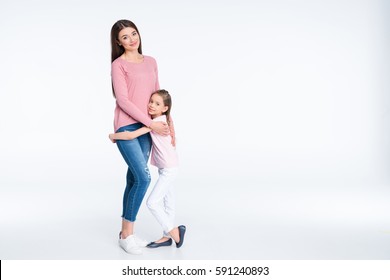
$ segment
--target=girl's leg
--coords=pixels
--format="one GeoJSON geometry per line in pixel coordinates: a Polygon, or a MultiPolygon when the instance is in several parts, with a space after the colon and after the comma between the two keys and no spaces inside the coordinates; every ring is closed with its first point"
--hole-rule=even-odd
{"type": "MultiPolygon", "coordinates": [[[[163,199],[163,202],[164,210],[167,216],[167,219],[171,222],[169,223],[173,225],[175,221],[175,198],[173,184],[170,184],[170,186],[166,194],[163,199]]],[[[169,232],[164,231],[164,236],[169,237],[171,237],[170,236],[169,232]]]]}
{"type": "MultiPolygon", "coordinates": [[[[170,187],[168,192],[165,196],[163,200],[164,211],[166,212],[167,218],[173,226],[175,219],[175,202],[173,186],[171,183],[171,187],[170,187]]],[[[163,233],[163,237],[158,240],[155,241],[155,243],[161,243],[166,241],[170,239],[172,235],[164,230],[163,233]]],[[[172,231],[176,233],[175,227],[172,231]]],[[[179,236],[178,230],[177,232],[177,236],[179,236]]]]}
{"type": "Polygon", "coordinates": [[[176,178],[177,174],[177,168],[166,168],[164,169],[159,169],[159,177],[147,201],[147,205],[149,209],[155,217],[162,227],[164,231],[164,236],[169,236],[169,232],[174,228],[174,201],[171,200],[174,199],[173,192],[173,183],[176,178]]]}

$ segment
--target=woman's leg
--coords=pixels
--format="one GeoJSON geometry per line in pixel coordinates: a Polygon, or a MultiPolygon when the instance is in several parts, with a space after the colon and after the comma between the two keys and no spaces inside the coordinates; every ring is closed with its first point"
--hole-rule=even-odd
{"type": "MultiPolygon", "coordinates": [[[[133,234],[133,229],[137,214],[145,194],[150,182],[150,177],[149,170],[147,166],[147,162],[150,151],[151,143],[150,134],[145,137],[141,137],[131,140],[117,140],[117,145],[128,166],[126,182],[126,187],[123,198],[122,227],[122,238],[126,238],[128,236],[133,234]]],[[[142,125],[139,124],[135,124],[121,128],[117,131],[133,131],[137,129],[142,125]]]]}
{"type": "Polygon", "coordinates": [[[146,162],[148,162],[152,145],[152,140],[150,134],[151,133],[147,133],[147,134],[142,135],[137,138],[140,144],[141,149],[146,162]]]}

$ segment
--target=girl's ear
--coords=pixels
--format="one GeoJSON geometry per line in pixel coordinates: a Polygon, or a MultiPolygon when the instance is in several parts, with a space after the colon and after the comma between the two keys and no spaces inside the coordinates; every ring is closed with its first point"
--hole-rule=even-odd
{"type": "Polygon", "coordinates": [[[164,109],[162,111],[163,113],[167,112],[168,108],[168,106],[164,106],[164,109]]]}

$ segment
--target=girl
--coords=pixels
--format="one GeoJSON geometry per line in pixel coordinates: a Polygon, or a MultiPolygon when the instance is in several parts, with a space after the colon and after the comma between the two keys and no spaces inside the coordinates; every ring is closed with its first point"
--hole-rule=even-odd
{"type": "MultiPolygon", "coordinates": [[[[146,247],[155,248],[163,246],[170,246],[174,240],[178,249],[182,246],[186,229],[184,224],[174,228],[174,216],[175,212],[174,201],[174,192],[172,184],[176,177],[178,172],[178,159],[175,148],[171,143],[171,136],[162,136],[152,131],[151,136],[153,141],[152,149],[151,164],[158,167],[159,177],[147,201],[147,205],[149,209],[163,228],[163,237],[157,241],[149,243],[146,247]]],[[[154,122],[160,121],[169,123],[170,117],[170,113],[172,104],[170,94],[165,90],[158,90],[152,94],[148,106],[148,112],[151,116],[154,122]]],[[[146,134],[152,130],[147,127],[143,127],[133,131],[126,131],[108,135],[112,142],[122,142],[117,140],[133,140],[146,134]]]]}
{"type": "MultiPolygon", "coordinates": [[[[111,27],[111,71],[113,94],[116,99],[116,106],[114,116],[114,128],[116,132],[127,131],[134,131],[145,126],[155,133],[163,135],[169,135],[170,131],[166,122],[153,122],[147,112],[147,106],[151,93],[159,89],[157,65],[154,58],[142,54],[141,36],[135,24],[128,20],[119,20],[111,27]]],[[[150,176],[147,163],[151,147],[151,139],[150,134],[145,134],[131,141],[118,141],[117,145],[128,167],[126,181],[126,186],[123,198],[122,227],[119,238],[119,244],[127,253],[142,254],[141,246],[147,245],[134,236],[134,224],[141,204],[150,182],[150,176]]]]}

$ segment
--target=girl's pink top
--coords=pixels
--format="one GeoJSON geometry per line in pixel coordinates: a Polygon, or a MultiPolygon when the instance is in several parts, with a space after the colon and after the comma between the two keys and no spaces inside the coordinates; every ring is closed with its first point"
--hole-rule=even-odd
{"type": "MultiPolygon", "coordinates": [[[[159,168],[170,168],[179,166],[178,156],[175,148],[171,143],[171,136],[162,136],[152,131],[150,134],[152,138],[152,145],[151,164],[159,168]]],[[[166,115],[161,115],[161,116],[154,118],[153,121],[160,121],[167,122],[166,115]]]]}
{"type": "Polygon", "coordinates": [[[147,108],[151,94],[155,91],[159,89],[158,74],[157,64],[154,58],[145,55],[142,63],[135,63],[129,62],[119,57],[112,62],[111,72],[112,82],[116,98],[116,106],[114,114],[114,130],[117,131],[120,127],[140,122],[146,126],[150,127],[152,121],[147,111],[147,108]]]}

